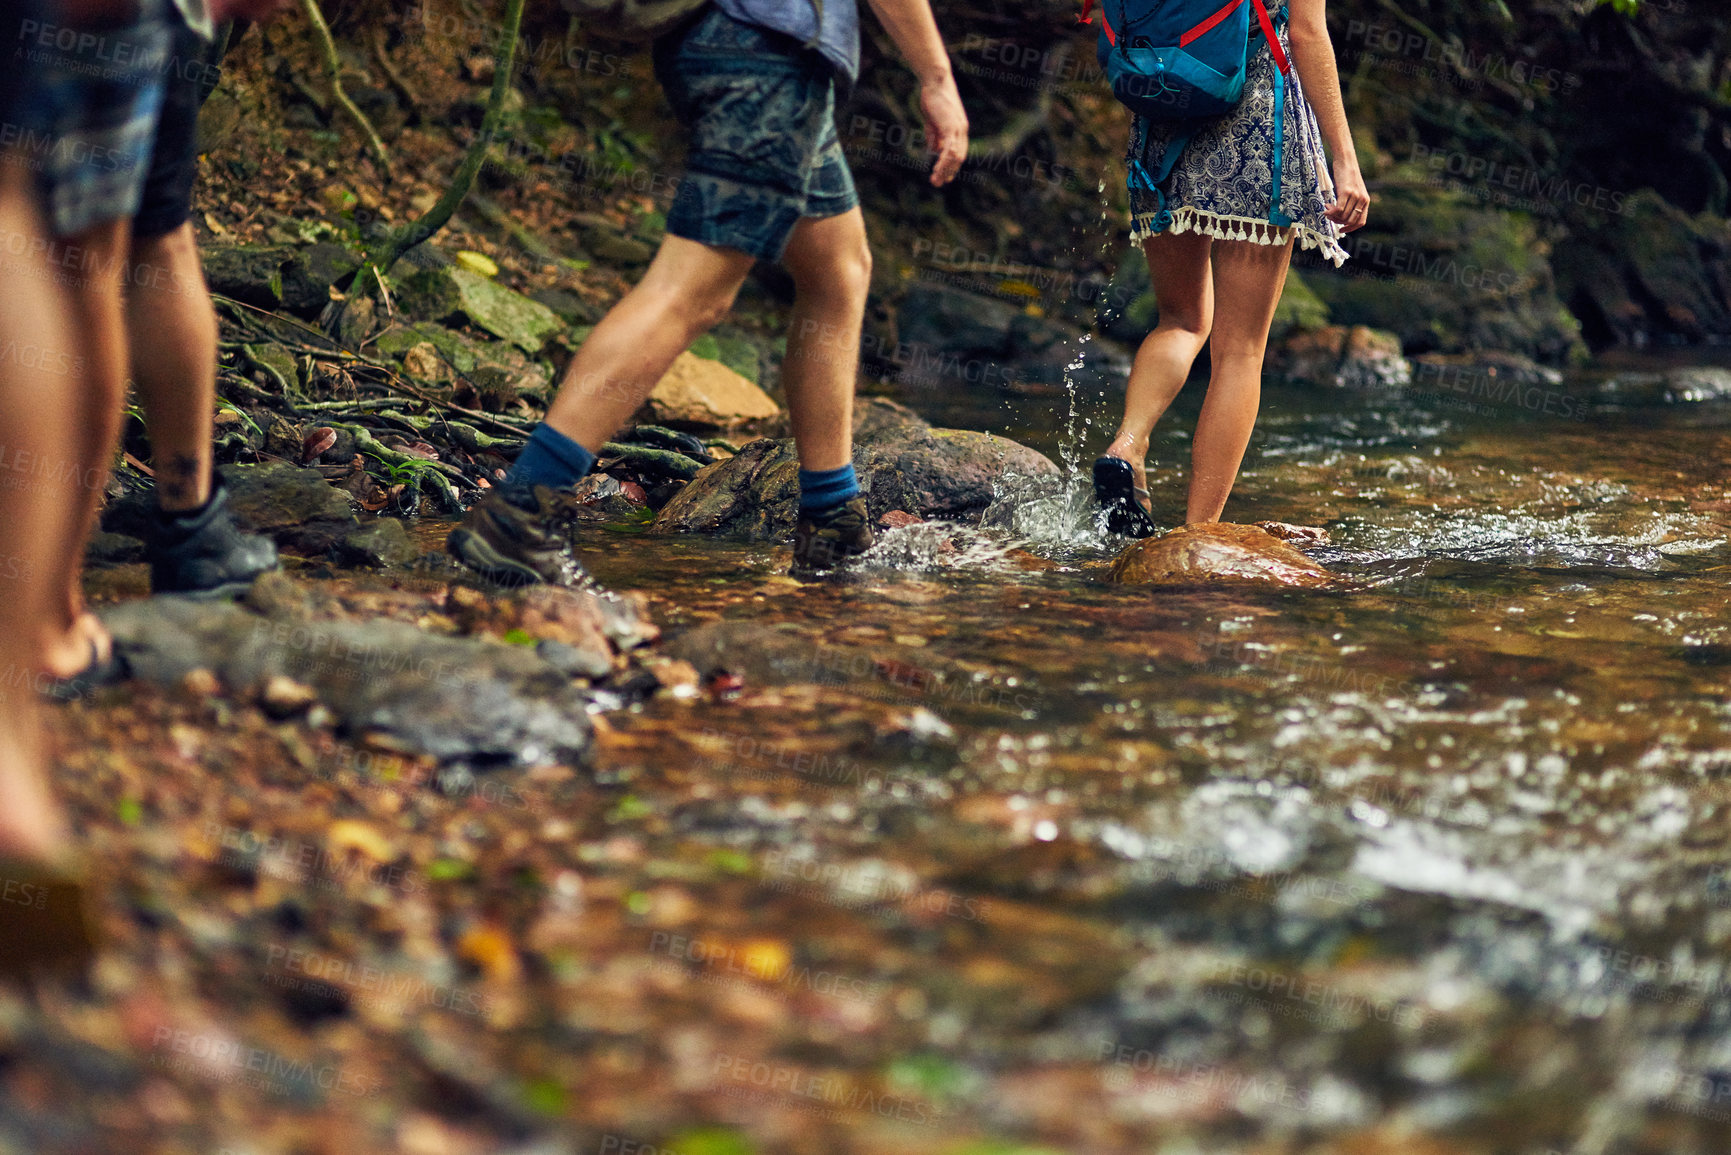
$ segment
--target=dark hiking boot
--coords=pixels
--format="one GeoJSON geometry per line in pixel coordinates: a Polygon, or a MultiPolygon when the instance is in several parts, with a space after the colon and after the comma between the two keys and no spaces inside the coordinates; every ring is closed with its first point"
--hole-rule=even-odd
{"type": "Polygon", "coordinates": [[[274,542],[267,537],[242,531],[230,510],[228,488],[219,474],[213,481],[210,499],[202,509],[181,514],[158,514],[145,546],[151,569],[151,591],[156,594],[169,593],[211,597],[226,596],[244,591],[257,577],[278,567],[278,554],[274,542]]]}
{"type": "Polygon", "coordinates": [[[498,584],[516,586],[545,583],[568,586],[588,585],[591,580],[576,555],[573,529],[578,505],[568,493],[536,485],[532,490],[518,487],[496,489],[475,506],[447,539],[447,551],[460,562],[498,584]]]}
{"type": "Polygon", "coordinates": [[[795,532],[793,573],[817,573],[834,568],[847,558],[864,553],[875,543],[864,498],[857,497],[823,510],[800,512],[795,532]]]}

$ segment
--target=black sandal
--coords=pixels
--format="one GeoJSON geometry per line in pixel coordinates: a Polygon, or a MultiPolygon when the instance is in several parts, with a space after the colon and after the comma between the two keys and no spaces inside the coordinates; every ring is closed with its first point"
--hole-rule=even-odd
{"type": "Polygon", "coordinates": [[[1139,538],[1155,536],[1160,530],[1138,500],[1138,496],[1146,496],[1148,491],[1135,486],[1134,468],[1130,463],[1114,457],[1102,456],[1093,465],[1093,479],[1096,496],[1105,514],[1106,529],[1113,534],[1139,538]]]}

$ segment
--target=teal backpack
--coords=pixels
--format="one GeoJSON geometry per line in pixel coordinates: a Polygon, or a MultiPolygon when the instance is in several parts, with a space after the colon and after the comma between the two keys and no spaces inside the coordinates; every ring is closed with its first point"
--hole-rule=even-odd
{"type": "MultiPolygon", "coordinates": [[[[1171,222],[1161,186],[1203,121],[1230,113],[1240,102],[1257,31],[1268,44],[1282,77],[1290,75],[1291,64],[1280,42],[1276,24],[1262,0],[1122,0],[1101,0],[1102,27],[1096,54],[1116,99],[1140,117],[1179,126],[1165,151],[1158,172],[1150,173],[1137,157],[1130,164],[1127,185],[1154,193],[1160,206],[1154,224],[1162,230],[1171,222]],[[1251,29],[1252,11],[1260,28],[1251,29]]],[[[1272,223],[1283,228],[1293,221],[1279,209],[1286,85],[1275,85],[1272,223]]],[[[1084,0],[1081,22],[1090,23],[1095,0],[1084,0]]]]}

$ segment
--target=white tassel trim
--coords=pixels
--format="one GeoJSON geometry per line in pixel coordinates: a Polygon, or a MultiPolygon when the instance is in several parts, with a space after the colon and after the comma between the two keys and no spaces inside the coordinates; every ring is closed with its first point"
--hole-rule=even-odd
{"type": "MultiPolygon", "coordinates": [[[[1264,245],[1281,245],[1289,241],[1295,229],[1302,250],[1318,250],[1338,268],[1348,259],[1349,255],[1334,238],[1301,223],[1285,228],[1276,228],[1265,220],[1216,214],[1186,206],[1173,211],[1169,232],[1173,234],[1198,233],[1220,240],[1242,241],[1264,245]]],[[[1153,227],[1154,212],[1135,216],[1131,237],[1132,244],[1155,234],[1153,227]]]]}

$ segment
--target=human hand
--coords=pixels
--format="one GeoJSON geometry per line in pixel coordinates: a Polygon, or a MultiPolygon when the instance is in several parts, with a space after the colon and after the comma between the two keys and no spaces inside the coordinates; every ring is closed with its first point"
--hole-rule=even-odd
{"type": "Polygon", "coordinates": [[[1325,216],[1349,233],[1363,227],[1367,222],[1371,199],[1356,161],[1336,165],[1335,181],[1337,197],[1336,202],[1326,211],[1325,216]]]}
{"type": "Polygon", "coordinates": [[[214,23],[220,24],[237,19],[242,19],[255,23],[267,20],[288,4],[288,0],[211,0],[211,12],[214,23]]]}
{"type": "Polygon", "coordinates": [[[925,122],[926,141],[938,155],[929,180],[934,187],[942,187],[953,179],[967,156],[969,136],[968,119],[952,76],[946,73],[942,78],[921,85],[921,107],[925,122]]]}

